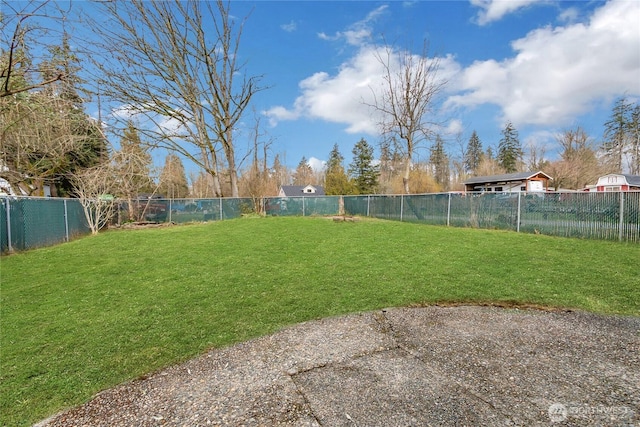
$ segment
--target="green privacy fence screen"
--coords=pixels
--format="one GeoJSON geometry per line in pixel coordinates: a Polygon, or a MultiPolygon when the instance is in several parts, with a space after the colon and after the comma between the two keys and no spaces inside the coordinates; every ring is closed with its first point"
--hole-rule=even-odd
{"type": "MultiPolygon", "coordinates": [[[[320,216],[344,214],[435,225],[509,230],[558,236],[625,241],[640,243],[640,192],[601,192],[594,193],[453,193],[414,195],[325,196],[317,197],[280,197],[257,199],[243,198],[189,199],[155,199],[135,206],[139,215],[138,220],[180,223],[230,219],[258,211],[270,216],[320,216]]],[[[0,201],[0,241],[2,252],[31,249],[67,241],[78,235],[90,233],[79,200],[73,199],[2,197],[0,201]]],[[[131,220],[129,216],[132,211],[126,202],[118,202],[118,209],[110,225],[119,225],[131,220]]]]}
{"type": "MultiPolygon", "coordinates": [[[[288,197],[253,199],[249,198],[184,199],[162,199],[152,200],[150,204],[145,203],[139,208],[144,211],[140,219],[149,221],[183,223],[197,221],[210,221],[235,218],[258,211],[270,216],[299,216],[336,215],[339,211],[340,196],[326,196],[324,197],[288,197]]],[[[118,223],[129,221],[126,203],[120,206],[118,223]]]]}
{"type": "Polygon", "coordinates": [[[79,235],[87,234],[89,230],[82,207],[77,199],[41,198],[25,198],[5,197],[0,199],[0,244],[2,253],[10,251],[21,251],[68,241],[79,235]]]}
{"type": "Polygon", "coordinates": [[[640,242],[640,192],[601,192],[597,193],[478,193],[378,196],[344,196],[344,212],[350,215],[358,215],[384,219],[439,225],[493,229],[501,229],[558,236],[640,242]]]}

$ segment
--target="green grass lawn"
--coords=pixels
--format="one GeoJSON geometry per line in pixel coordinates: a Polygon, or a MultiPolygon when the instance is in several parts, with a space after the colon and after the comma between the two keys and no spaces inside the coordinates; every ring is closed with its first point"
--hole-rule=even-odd
{"type": "Polygon", "coordinates": [[[640,245],[558,238],[509,232],[438,227],[386,221],[335,222],[325,218],[251,218],[159,229],[108,232],[57,246],[5,257],[0,260],[0,425],[29,425],[64,408],[84,402],[101,390],[216,347],[270,333],[286,325],[312,319],[385,307],[454,302],[524,304],[581,309],[601,313],[640,315],[640,245]]]}

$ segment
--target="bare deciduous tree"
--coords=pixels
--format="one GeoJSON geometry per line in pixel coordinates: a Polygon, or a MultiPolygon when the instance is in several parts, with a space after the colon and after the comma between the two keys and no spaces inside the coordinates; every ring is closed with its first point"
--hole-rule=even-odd
{"type": "Polygon", "coordinates": [[[107,162],[84,170],[74,175],[72,181],[74,188],[74,193],[78,198],[83,208],[84,214],[92,234],[97,234],[112,218],[116,208],[115,200],[111,194],[111,190],[116,176],[115,172],[111,164],[107,162]]]}
{"type": "Polygon", "coordinates": [[[67,76],[58,69],[55,73],[43,74],[40,61],[34,61],[29,52],[29,48],[37,45],[44,50],[45,46],[41,41],[52,32],[52,28],[47,28],[44,24],[53,22],[58,26],[65,16],[66,12],[58,8],[54,2],[44,1],[35,1],[21,2],[2,0],[0,4],[0,23],[2,27],[0,49],[0,98],[17,94],[44,87],[57,81],[64,80],[67,76]],[[38,21],[32,24],[34,20],[38,21]]]}
{"type": "Polygon", "coordinates": [[[588,184],[596,181],[603,171],[596,153],[593,142],[582,128],[578,127],[575,129],[567,130],[556,137],[558,143],[562,148],[560,155],[561,159],[550,164],[549,168],[549,172],[553,178],[553,185],[556,190],[561,188],[582,189],[588,184]]]}
{"type": "Polygon", "coordinates": [[[244,21],[237,26],[230,12],[230,4],[221,0],[214,2],[187,1],[155,2],[134,0],[126,2],[114,2],[102,3],[110,19],[108,26],[97,27],[101,37],[108,42],[101,48],[112,57],[109,61],[96,60],[96,64],[101,71],[100,85],[103,95],[123,105],[131,114],[142,115],[155,124],[149,129],[140,129],[148,134],[154,145],[174,151],[193,161],[211,176],[216,195],[223,196],[219,170],[222,158],[229,178],[232,196],[238,197],[238,178],[234,134],[244,113],[254,94],[264,88],[259,86],[260,76],[247,77],[243,72],[244,66],[240,59],[239,48],[244,21]]]}
{"type": "Polygon", "coordinates": [[[264,139],[266,135],[260,131],[260,117],[256,115],[254,127],[252,132],[253,136],[253,147],[251,151],[253,158],[252,162],[248,169],[243,173],[240,179],[241,189],[242,195],[252,198],[254,212],[261,214],[263,210],[262,198],[273,195],[274,179],[267,165],[269,148],[273,142],[270,138],[264,139]],[[259,156],[261,151],[262,157],[259,156]]]}
{"type": "Polygon", "coordinates": [[[485,153],[483,154],[475,171],[475,176],[489,176],[493,175],[504,174],[505,171],[494,157],[492,148],[488,147],[485,153]]]}
{"type": "Polygon", "coordinates": [[[437,79],[439,60],[428,56],[428,46],[425,41],[421,55],[415,55],[409,52],[396,52],[393,48],[389,47],[377,52],[376,56],[383,68],[384,86],[379,93],[373,88],[374,102],[370,105],[381,114],[382,118],[380,125],[383,135],[395,135],[402,143],[402,150],[404,157],[403,189],[407,195],[410,191],[409,181],[411,173],[412,158],[417,147],[434,135],[433,111],[435,98],[447,81],[437,79]]]}
{"type": "Polygon", "coordinates": [[[198,198],[211,198],[215,196],[212,190],[212,187],[209,182],[211,176],[201,171],[197,172],[199,173],[192,172],[188,175],[191,182],[191,189],[190,193],[191,197],[198,198]]]}

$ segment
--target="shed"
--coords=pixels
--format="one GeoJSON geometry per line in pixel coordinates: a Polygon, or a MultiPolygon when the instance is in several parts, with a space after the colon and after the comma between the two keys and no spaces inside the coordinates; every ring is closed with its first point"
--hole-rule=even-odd
{"type": "Polygon", "coordinates": [[[522,172],[489,176],[473,177],[464,182],[466,191],[474,192],[543,192],[548,190],[548,182],[552,177],[541,171],[535,172],[522,172]]]}

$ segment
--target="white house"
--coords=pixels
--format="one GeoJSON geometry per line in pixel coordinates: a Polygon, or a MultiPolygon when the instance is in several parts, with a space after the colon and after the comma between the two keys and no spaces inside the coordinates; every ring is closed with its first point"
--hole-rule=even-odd
{"type": "Polygon", "coordinates": [[[609,174],[600,177],[598,180],[596,185],[590,185],[585,188],[585,191],[590,192],[601,192],[624,191],[640,191],[640,175],[618,174],[609,174]]]}
{"type": "Polygon", "coordinates": [[[0,196],[5,196],[9,195],[10,196],[14,196],[16,195],[11,186],[9,182],[5,179],[4,178],[0,178],[0,196]]]}
{"type": "Polygon", "coordinates": [[[287,197],[324,196],[325,194],[323,186],[315,186],[311,185],[303,186],[290,185],[288,186],[281,186],[278,197],[287,197]]]}

